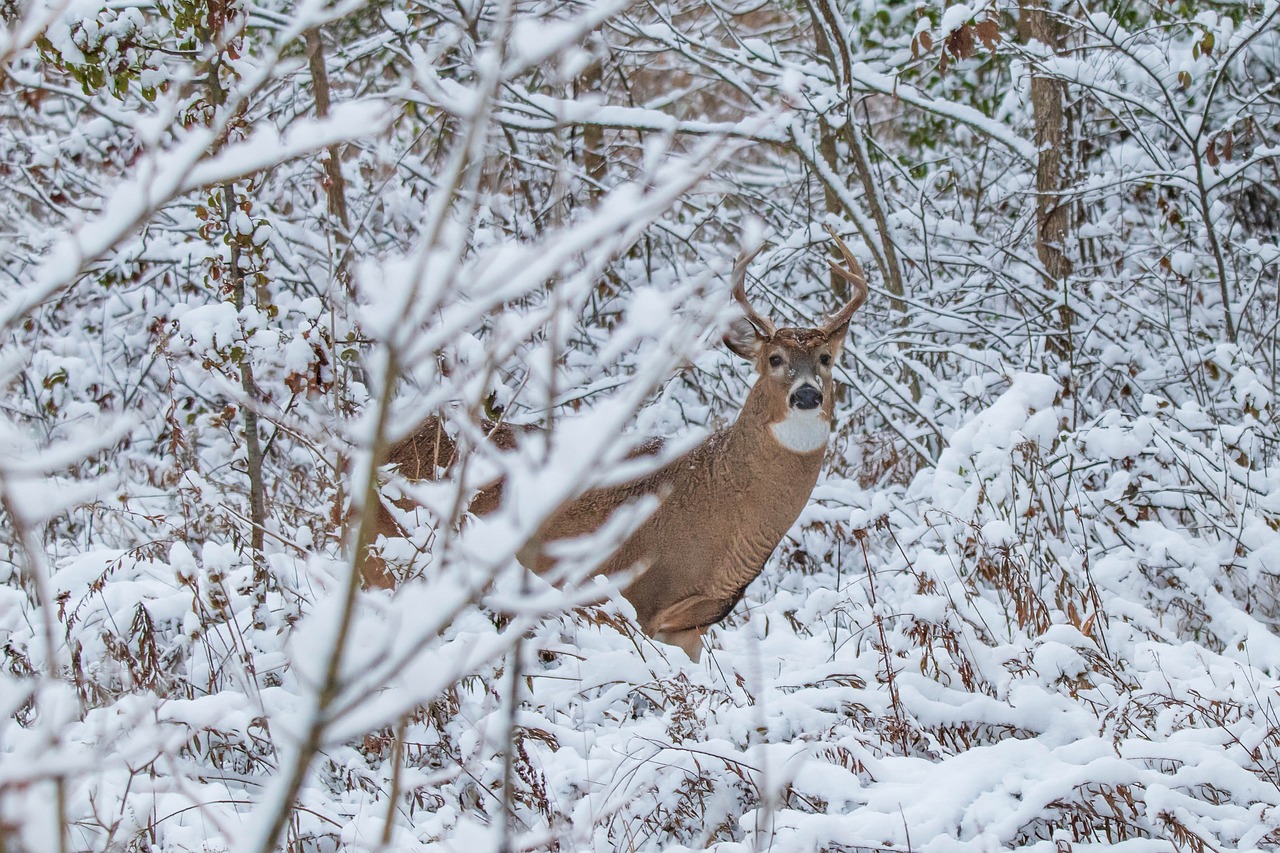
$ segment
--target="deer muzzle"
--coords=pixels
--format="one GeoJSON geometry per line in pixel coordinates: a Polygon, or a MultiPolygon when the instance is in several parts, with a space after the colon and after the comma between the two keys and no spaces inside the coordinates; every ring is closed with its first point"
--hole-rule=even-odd
{"type": "Polygon", "coordinates": [[[812,410],[817,408],[822,404],[823,398],[822,392],[817,388],[808,384],[803,384],[790,395],[789,403],[792,408],[803,410],[812,410]]]}

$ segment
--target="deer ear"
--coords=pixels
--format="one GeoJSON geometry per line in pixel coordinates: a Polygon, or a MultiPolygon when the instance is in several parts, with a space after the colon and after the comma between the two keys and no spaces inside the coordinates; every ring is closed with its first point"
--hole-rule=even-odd
{"type": "Polygon", "coordinates": [[[734,353],[752,362],[756,361],[765,339],[751,322],[744,317],[733,320],[723,338],[725,345],[734,353]]]}

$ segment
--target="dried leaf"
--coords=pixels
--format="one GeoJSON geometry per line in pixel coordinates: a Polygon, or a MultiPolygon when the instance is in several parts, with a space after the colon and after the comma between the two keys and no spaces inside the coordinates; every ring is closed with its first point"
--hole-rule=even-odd
{"type": "Polygon", "coordinates": [[[1227,131],[1223,137],[1222,156],[1229,161],[1233,158],[1233,149],[1234,139],[1232,131],[1227,131]]]}
{"type": "Polygon", "coordinates": [[[932,51],[933,41],[931,34],[927,30],[921,32],[918,37],[920,43],[925,52],[932,51]]]}
{"type": "Polygon", "coordinates": [[[990,51],[994,51],[996,46],[1002,39],[997,22],[992,19],[987,19],[976,25],[976,32],[979,39],[986,48],[990,51]]]}
{"type": "Polygon", "coordinates": [[[1206,160],[1211,167],[1216,169],[1218,166],[1220,161],[1216,149],[1216,141],[1210,140],[1206,150],[1206,160]]]}
{"type": "Polygon", "coordinates": [[[965,24],[947,36],[946,48],[956,59],[963,60],[973,55],[975,48],[972,25],[965,24]]]}

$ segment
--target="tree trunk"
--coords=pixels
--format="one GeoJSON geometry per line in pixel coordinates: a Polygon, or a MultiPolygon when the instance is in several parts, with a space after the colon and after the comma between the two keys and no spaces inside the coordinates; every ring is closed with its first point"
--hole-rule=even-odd
{"type": "MultiPolygon", "coordinates": [[[[1073,269],[1065,249],[1067,240],[1072,230],[1071,206],[1065,195],[1069,186],[1073,161],[1071,142],[1067,130],[1067,87],[1065,82],[1046,75],[1034,62],[1030,67],[1030,90],[1038,155],[1036,174],[1036,249],[1046,277],[1045,288],[1055,293],[1067,287],[1066,279],[1073,269]]],[[[1029,45],[1038,41],[1048,52],[1059,53],[1065,46],[1065,27],[1049,13],[1045,0],[1021,0],[1019,30],[1023,42],[1029,45]]],[[[1059,329],[1047,339],[1050,352],[1060,359],[1070,359],[1072,351],[1071,330],[1072,320],[1071,311],[1064,299],[1059,310],[1059,329]]]]}
{"type": "MultiPolygon", "coordinates": [[[[588,123],[582,129],[582,160],[588,183],[588,195],[594,203],[603,192],[603,184],[607,171],[607,163],[605,152],[604,128],[599,123],[588,123]]],[[[579,97],[584,93],[599,93],[603,82],[603,60],[596,59],[592,61],[577,79],[575,95],[579,97]]]]}
{"type": "MultiPolygon", "coordinates": [[[[259,419],[255,406],[260,398],[254,377],[251,352],[247,345],[240,364],[241,387],[244,394],[241,410],[243,420],[246,452],[245,465],[249,484],[250,544],[254,567],[254,628],[266,628],[266,594],[269,581],[264,554],[264,534],[267,517],[264,471],[264,459],[259,432],[259,419]]],[[[246,306],[246,290],[244,276],[240,268],[241,246],[233,225],[237,206],[234,183],[228,182],[224,187],[224,215],[230,243],[229,273],[231,277],[234,305],[239,313],[246,306]]]]}
{"type": "MultiPolygon", "coordinates": [[[[1064,251],[1065,242],[1069,229],[1070,206],[1065,203],[1062,194],[1067,185],[1066,86],[1063,81],[1046,76],[1034,64],[1031,68],[1030,90],[1035,124],[1035,140],[1039,151],[1036,174],[1037,206],[1037,253],[1049,277],[1057,282],[1069,274],[1071,266],[1064,251]]],[[[1048,14],[1043,0],[1023,0],[1021,29],[1025,42],[1039,42],[1055,53],[1063,48],[1063,28],[1048,14]]]]}
{"type": "MultiPolygon", "coordinates": [[[[350,226],[345,189],[345,180],[341,171],[337,145],[327,146],[323,162],[326,178],[325,187],[329,212],[341,226],[340,240],[345,244],[350,226]]],[[[317,29],[309,29],[305,35],[310,76],[312,80],[317,116],[322,119],[330,114],[330,89],[320,33],[317,29]]]]}

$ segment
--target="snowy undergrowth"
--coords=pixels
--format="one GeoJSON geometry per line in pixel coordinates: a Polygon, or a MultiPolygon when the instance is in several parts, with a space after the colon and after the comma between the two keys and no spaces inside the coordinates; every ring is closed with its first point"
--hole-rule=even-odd
{"type": "Polygon", "coordinates": [[[1277,88],[1280,5],[817,2],[319,2],[0,3],[0,174],[0,398],[0,851],[667,849],[1247,849],[1276,847],[1277,430],[1277,88]],[[719,350],[734,254],[763,243],[746,282],[754,306],[783,323],[809,324],[845,298],[825,266],[827,225],[843,236],[872,277],[842,354],[841,426],[813,501],[697,666],[634,632],[620,603],[573,606],[521,573],[511,557],[547,514],[624,457],[620,433],[694,436],[740,409],[748,370],[719,350]],[[466,461],[446,482],[390,485],[383,496],[412,493],[426,522],[390,551],[419,560],[396,593],[357,592],[347,557],[364,549],[348,521],[374,498],[373,459],[428,414],[455,414],[466,461]],[[475,426],[483,416],[546,425],[557,440],[519,454],[495,454],[475,426]],[[469,493],[502,471],[522,498],[483,522],[459,523],[469,493]]]}
{"type": "MultiPolygon", "coordinates": [[[[1207,429],[1194,410],[1149,399],[1141,416],[1112,412],[1073,431],[1055,381],[1026,373],[956,432],[937,463],[904,488],[864,489],[830,476],[744,603],[712,636],[712,650],[701,666],[635,632],[620,604],[608,603],[537,623],[524,647],[515,738],[506,741],[511,625],[497,615],[520,587],[514,573],[433,633],[405,621],[405,614],[439,612],[449,591],[443,579],[407,585],[396,593],[365,593],[347,669],[367,704],[353,703],[302,792],[287,835],[293,849],[480,849],[496,844],[505,761],[511,762],[514,826],[523,847],[573,849],[1103,849],[1254,849],[1280,841],[1280,715],[1274,705],[1280,649],[1274,631],[1277,537],[1268,470],[1250,468],[1246,439],[1207,429]],[[421,639],[400,669],[367,656],[421,639]],[[1191,492],[1222,460],[1213,492],[1191,492]]],[[[230,547],[207,542],[198,558],[184,544],[144,552],[93,550],[60,561],[52,581],[73,673],[63,697],[25,695],[29,682],[5,676],[5,823],[21,824],[28,849],[52,841],[56,807],[38,781],[61,773],[73,849],[222,849],[233,842],[270,777],[317,673],[311,613],[324,606],[344,567],[276,552],[270,564],[282,592],[266,603],[271,619],[256,624],[251,570],[230,547]],[[23,707],[62,719],[35,724],[23,707]]],[[[11,670],[40,645],[39,621],[15,587],[5,586],[0,622],[11,670]]]]}

